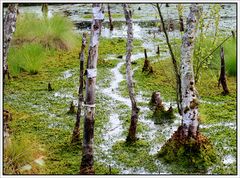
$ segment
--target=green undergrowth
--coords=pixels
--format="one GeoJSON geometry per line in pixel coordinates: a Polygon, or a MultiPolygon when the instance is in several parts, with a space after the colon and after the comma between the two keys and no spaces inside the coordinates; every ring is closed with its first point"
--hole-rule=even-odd
{"type": "Polygon", "coordinates": [[[46,170],[43,169],[45,168],[40,166],[32,161],[36,159],[43,156],[43,152],[41,147],[34,136],[34,135],[28,133],[21,135],[10,136],[11,141],[11,144],[4,151],[5,156],[4,157],[4,172],[10,174],[17,174],[26,173],[26,171],[22,170],[21,167],[28,164],[32,166],[32,172],[35,173],[42,173],[46,170]]]}
{"type": "Polygon", "coordinates": [[[39,17],[33,14],[22,14],[18,16],[16,32],[14,34],[10,50],[9,51],[9,69],[11,76],[15,77],[21,72],[27,71],[30,74],[37,74],[42,66],[45,60],[47,55],[54,55],[55,51],[62,50],[68,51],[79,45],[80,40],[77,34],[73,32],[73,24],[66,18],[59,15],[55,15],[50,18],[39,17]]]}
{"type": "Polygon", "coordinates": [[[31,74],[37,74],[39,70],[42,65],[43,61],[45,60],[46,54],[45,50],[42,45],[33,43],[31,44],[25,44],[19,48],[10,48],[8,59],[8,62],[10,73],[12,76],[16,76],[21,72],[25,71],[31,74]]]}
{"type": "MultiPolygon", "coordinates": [[[[215,69],[207,68],[201,72],[201,77],[196,86],[200,99],[199,111],[201,123],[199,124],[206,126],[210,124],[219,124],[219,126],[210,126],[206,128],[200,129],[209,139],[209,140],[213,145],[213,150],[216,151],[216,158],[217,162],[214,166],[206,165],[203,172],[207,172],[207,166],[214,174],[218,171],[222,172],[226,171],[226,174],[236,174],[236,168],[235,163],[224,165],[222,162],[221,158],[229,154],[236,158],[236,130],[224,124],[227,123],[236,123],[236,77],[232,76],[227,76],[227,83],[230,91],[230,95],[224,96],[221,93],[223,88],[217,86],[218,83],[219,71],[215,69]],[[230,147],[227,141],[220,145],[221,135],[224,135],[226,130],[232,134],[229,134],[231,142],[230,147]],[[229,147],[228,152],[224,151],[221,147],[229,147]],[[215,130],[218,134],[211,135],[211,133],[215,130]],[[223,123],[221,127],[221,123],[223,123]]],[[[137,94],[140,90],[143,94],[143,96],[150,99],[153,91],[160,91],[163,101],[175,101],[175,76],[173,71],[171,59],[162,60],[157,62],[152,62],[151,64],[154,70],[153,74],[142,73],[142,67],[145,59],[139,59],[133,68],[137,67],[134,73],[133,78],[135,82],[135,90],[137,94]]],[[[169,167],[169,171],[180,174],[188,172],[183,166],[180,170],[178,163],[174,163],[169,167]]],[[[123,96],[127,96],[126,82],[122,81],[119,88],[123,96]]],[[[150,62],[159,57],[149,57],[150,62]]],[[[202,170],[196,171],[194,167],[190,172],[195,170],[197,174],[203,171],[202,170]]],[[[125,70],[124,65],[121,69],[121,73],[124,74],[125,70]]],[[[153,113],[149,113],[147,117],[151,117],[153,113]]]]}
{"type": "Polygon", "coordinates": [[[149,143],[147,141],[143,140],[138,140],[133,144],[129,144],[124,141],[117,142],[113,147],[114,154],[113,157],[119,164],[122,164],[127,167],[131,168],[135,170],[142,168],[142,167],[147,170],[151,172],[157,171],[157,166],[154,164],[155,158],[153,155],[149,155],[150,147],[149,143]]]}
{"type": "Polygon", "coordinates": [[[78,43],[77,36],[73,31],[73,23],[65,17],[59,15],[55,15],[51,18],[37,17],[37,15],[33,14],[23,14],[18,17],[17,24],[16,32],[14,33],[13,44],[18,44],[36,42],[41,44],[45,47],[57,49],[61,49],[66,50],[71,49],[77,45],[78,43]]]}
{"type": "MultiPolygon", "coordinates": [[[[222,46],[224,51],[224,55],[225,65],[227,75],[232,76],[236,76],[237,74],[237,59],[236,55],[237,55],[236,51],[237,47],[236,38],[234,38],[230,37],[222,46]]],[[[211,67],[215,68],[220,69],[221,63],[220,52],[221,48],[218,48],[214,53],[214,57],[212,63],[213,63],[211,67]]]]}
{"type": "MultiPolygon", "coordinates": [[[[117,38],[111,38],[111,40],[110,40],[107,38],[100,38],[100,43],[99,48],[100,54],[99,59],[107,59],[107,55],[111,55],[111,54],[116,56],[123,60],[120,56],[124,56],[126,52],[126,38],[120,38],[115,37],[117,38]]],[[[138,51],[143,50],[141,46],[142,42],[141,40],[135,39],[134,38],[133,43],[134,48],[133,53],[140,52],[138,51]]]]}
{"type": "Polygon", "coordinates": [[[215,164],[210,168],[213,174],[237,174],[236,166],[237,156],[237,149],[236,130],[234,129],[228,129],[230,128],[223,125],[218,125],[220,126],[211,127],[207,129],[201,129],[201,132],[209,138],[217,149],[215,149],[218,159],[217,159],[215,164]],[[229,156],[231,156],[234,160],[229,163],[224,163],[223,161],[229,156]]]}
{"type": "MultiPolygon", "coordinates": [[[[13,141],[20,145],[24,145],[23,138],[25,134],[29,134],[36,139],[37,144],[42,145],[45,149],[44,153],[45,157],[45,164],[44,169],[39,170],[34,168],[27,172],[20,172],[26,174],[78,174],[81,158],[81,145],[70,145],[72,130],[75,123],[75,115],[71,115],[67,113],[69,109],[70,104],[73,100],[77,100],[77,96],[79,76],[79,47],[69,51],[57,51],[51,54],[46,54],[46,59],[42,62],[42,66],[36,75],[29,75],[29,73],[24,71],[14,78],[6,82],[4,89],[4,108],[10,111],[13,116],[13,120],[10,125],[12,133],[13,141]],[[68,78],[64,78],[64,72],[68,71],[72,74],[68,78]],[[48,84],[50,81],[53,91],[48,91],[48,84]]],[[[101,144],[101,135],[104,124],[108,121],[108,117],[110,113],[106,108],[108,108],[107,102],[100,102],[103,100],[109,100],[99,93],[96,97],[95,135],[95,145],[101,144]]],[[[98,74],[97,79],[97,84],[108,87],[111,79],[105,80],[110,73],[110,69],[117,64],[117,60],[107,61],[107,66],[99,60],[98,74]]],[[[107,165],[95,161],[95,166],[96,174],[109,174],[109,169],[107,165]]],[[[26,160],[24,156],[22,162],[19,161],[19,167],[26,163],[34,159],[29,155],[26,160]]],[[[119,173],[117,167],[111,167],[111,173],[119,173]]],[[[6,174],[11,174],[10,167],[5,169],[6,174]]],[[[102,50],[101,56],[107,56],[103,48],[102,50]]],[[[81,117],[81,128],[83,128],[83,122],[81,117]]],[[[81,138],[83,134],[81,130],[81,138]]]]}
{"type": "Polygon", "coordinates": [[[158,124],[171,123],[175,120],[173,119],[177,119],[176,118],[174,114],[173,111],[168,111],[160,109],[156,109],[153,113],[152,118],[154,120],[154,124],[158,124]]]}
{"type": "Polygon", "coordinates": [[[186,173],[205,173],[209,167],[213,165],[217,160],[220,157],[216,157],[216,154],[214,149],[212,145],[207,138],[200,134],[198,134],[197,139],[184,139],[180,137],[181,131],[179,130],[178,129],[161,149],[158,154],[159,159],[160,159],[169,164],[176,164],[179,166],[179,170],[184,169],[186,170],[186,173]]]}

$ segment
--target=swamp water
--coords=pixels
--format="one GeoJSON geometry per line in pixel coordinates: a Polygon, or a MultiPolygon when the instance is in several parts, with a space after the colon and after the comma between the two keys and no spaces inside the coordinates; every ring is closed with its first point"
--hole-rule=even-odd
{"type": "MultiPolygon", "coordinates": [[[[122,58],[114,68],[111,69],[111,79],[110,87],[105,88],[98,86],[96,88],[98,93],[102,94],[109,98],[108,100],[103,100],[103,102],[108,102],[107,104],[111,113],[109,116],[108,121],[102,129],[102,143],[98,145],[95,144],[95,161],[107,164],[120,170],[120,174],[171,174],[167,168],[168,165],[164,165],[161,161],[155,160],[155,164],[158,170],[152,171],[147,170],[145,167],[128,167],[122,163],[113,159],[113,145],[126,139],[124,132],[123,121],[119,118],[123,112],[130,112],[131,103],[129,98],[121,96],[119,89],[119,85],[121,81],[125,80],[125,76],[121,74],[120,69],[125,63],[125,57],[122,58]],[[126,105],[127,109],[119,112],[115,112],[116,105],[126,105]]],[[[134,37],[143,41],[142,47],[147,49],[149,57],[156,55],[156,46],[159,45],[165,48],[165,50],[161,52],[161,61],[168,57],[170,57],[165,42],[164,34],[159,32],[157,27],[148,25],[156,21],[158,17],[156,12],[152,5],[136,4],[134,6],[134,13],[137,17],[134,21],[133,29],[134,37]],[[136,9],[140,6],[141,10],[136,9]]],[[[138,93],[136,97],[137,102],[145,103],[140,107],[139,122],[146,127],[146,131],[137,135],[138,139],[148,140],[150,143],[149,155],[155,155],[170,137],[180,124],[180,116],[176,114],[176,118],[172,124],[159,125],[155,125],[153,121],[149,118],[148,113],[151,112],[147,106],[150,98],[144,98],[142,94],[138,93]]],[[[75,30],[81,34],[89,29],[90,19],[83,17],[91,12],[91,6],[88,4],[81,5],[77,4],[71,5],[66,4],[64,5],[49,5],[49,18],[55,13],[66,14],[70,20],[76,25],[75,30]]],[[[221,10],[220,30],[221,29],[223,33],[228,33],[229,26],[233,27],[233,30],[236,26],[236,21],[234,20],[236,16],[234,6],[225,5],[225,8],[221,10]]],[[[110,39],[115,37],[122,38],[126,38],[126,28],[123,16],[118,18],[116,18],[119,25],[114,28],[113,32],[109,31],[107,22],[104,22],[103,30],[101,35],[106,38],[110,39]]],[[[64,98],[68,101],[74,100],[74,104],[77,105],[77,98],[75,98],[71,92],[63,90],[64,91],[54,91],[53,97],[58,98],[64,98]]],[[[170,8],[164,8],[163,13],[166,19],[167,16],[172,19],[177,19],[176,13],[177,15],[176,7],[170,4],[170,8]]],[[[227,127],[230,129],[236,129],[236,123],[220,123],[216,124],[201,125],[201,127],[206,129],[211,127],[222,126],[227,127]]],[[[33,12],[41,15],[41,6],[31,6],[29,7],[20,7],[20,12],[33,12]]],[[[62,126],[61,127],[71,130],[71,128],[63,125],[62,122],[58,123],[54,113],[49,113],[50,117],[55,118],[53,123],[49,123],[49,128],[62,126]]],[[[66,80],[79,74],[72,72],[72,69],[69,69],[59,75],[62,80],[66,80]]],[[[231,164],[236,161],[235,157],[230,154],[226,154],[222,159],[223,164],[231,164]]],[[[143,52],[132,54],[132,61],[144,58],[143,52]]],[[[182,37],[178,30],[169,33],[170,39],[182,37]]],[[[114,6],[116,7],[111,9],[113,14],[123,14],[121,6],[114,6]]],[[[188,15],[188,7],[185,7],[184,11],[184,15],[188,15]]],[[[108,60],[117,59],[117,56],[111,55],[108,60]]],[[[170,102],[165,101],[164,104],[167,108],[170,106],[170,102]]],[[[27,164],[24,169],[31,169],[27,164]]],[[[208,6],[204,6],[204,10],[208,10],[208,6]]],[[[207,174],[211,174],[211,170],[209,170],[207,174]]],[[[176,109],[176,104],[172,106],[176,109]]],[[[133,71],[136,70],[133,66],[133,71]]]]}

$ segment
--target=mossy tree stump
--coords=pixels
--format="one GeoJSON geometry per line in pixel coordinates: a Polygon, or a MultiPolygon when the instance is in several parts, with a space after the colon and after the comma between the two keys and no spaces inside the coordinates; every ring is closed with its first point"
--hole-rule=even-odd
{"type": "Polygon", "coordinates": [[[149,103],[150,109],[154,111],[153,114],[152,118],[154,119],[154,123],[157,124],[162,124],[173,120],[175,117],[173,113],[173,109],[171,105],[167,111],[165,108],[163,104],[163,103],[160,92],[158,90],[157,92],[153,92],[152,95],[151,99],[149,103]]]}
{"type": "Polygon", "coordinates": [[[144,54],[145,58],[144,63],[142,70],[142,72],[146,72],[145,71],[149,73],[153,73],[153,69],[151,65],[150,66],[150,61],[148,60],[147,53],[146,49],[144,49],[144,54]]]}
{"type": "Polygon", "coordinates": [[[199,132],[194,140],[192,137],[185,137],[184,134],[184,130],[182,126],[181,125],[178,129],[172,136],[165,144],[158,153],[158,158],[159,158],[164,161],[164,162],[173,164],[174,163],[184,168],[193,170],[194,171],[201,171],[205,172],[209,166],[213,165],[213,164],[216,160],[217,159],[215,151],[210,141],[204,136],[200,133],[199,132]]]}
{"type": "Polygon", "coordinates": [[[76,113],[75,106],[73,102],[73,100],[70,104],[70,105],[69,109],[68,114],[75,114],[76,113]]]}

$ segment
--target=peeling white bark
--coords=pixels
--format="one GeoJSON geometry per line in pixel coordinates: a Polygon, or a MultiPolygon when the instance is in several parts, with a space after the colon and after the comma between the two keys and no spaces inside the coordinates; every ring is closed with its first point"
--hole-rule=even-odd
{"type": "Polygon", "coordinates": [[[194,44],[194,41],[196,33],[196,23],[197,19],[196,16],[198,13],[198,8],[194,3],[190,8],[190,12],[187,21],[186,31],[184,35],[182,40],[181,53],[181,67],[180,71],[181,75],[181,81],[182,103],[182,123],[184,131],[184,135],[187,136],[191,136],[195,137],[197,135],[198,125],[199,125],[198,118],[198,109],[197,92],[194,85],[195,84],[194,77],[192,60],[194,44]]]}
{"type": "Polygon", "coordinates": [[[8,69],[7,58],[8,53],[11,40],[12,40],[13,34],[14,33],[16,28],[17,12],[17,4],[10,4],[4,18],[4,28],[3,35],[4,33],[3,50],[3,80],[5,79],[5,75],[7,74],[9,75],[8,69]]]}
{"type": "Polygon", "coordinates": [[[88,54],[87,70],[86,89],[86,104],[83,106],[85,107],[84,114],[85,115],[84,120],[84,131],[83,146],[82,150],[83,150],[80,170],[80,174],[93,174],[95,173],[94,168],[94,161],[93,157],[94,151],[93,152],[94,136],[94,126],[95,104],[95,91],[97,72],[98,49],[99,41],[99,37],[102,25],[102,21],[104,16],[102,13],[103,13],[102,6],[99,5],[101,4],[93,4],[93,19],[91,29],[91,36],[89,49],[88,54]]]}

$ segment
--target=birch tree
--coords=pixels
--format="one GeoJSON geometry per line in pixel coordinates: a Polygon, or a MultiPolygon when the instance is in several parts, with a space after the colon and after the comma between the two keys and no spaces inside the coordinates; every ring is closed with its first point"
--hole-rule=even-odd
{"type": "Polygon", "coordinates": [[[9,4],[9,5],[4,18],[4,27],[3,31],[4,35],[3,46],[3,82],[5,79],[5,77],[7,74],[9,79],[10,77],[10,76],[8,68],[7,58],[9,50],[11,39],[12,41],[13,33],[14,33],[16,29],[17,11],[17,4],[9,4]]]}
{"type": "Polygon", "coordinates": [[[183,108],[182,115],[182,123],[167,142],[162,146],[158,156],[163,159],[169,163],[176,163],[184,167],[189,170],[193,169],[207,170],[208,167],[212,165],[216,162],[216,153],[210,141],[203,135],[198,131],[199,122],[198,121],[198,109],[197,92],[195,86],[193,67],[192,61],[193,55],[194,42],[196,34],[196,24],[198,12],[198,8],[195,3],[190,6],[190,12],[187,21],[186,30],[184,35],[182,39],[181,54],[181,59],[180,72],[181,76],[182,108],[183,108]]]}
{"type": "Polygon", "coordinates": [[[129,95],[131,102],[132,106],[131,121],[129,131],[127,138],[127,142],[135,142],[137,138],[136,137],[136,131],[138,119],[138,115],[139,109],[137,106],[135,97],[133,83],[131,65],[131,56],[133,45],[132,46],[133,37],[132,18],[131,10],[127,4],[123,4],[123,8],[125,16],[127,27],[127,36],[126,55],[126,76],[128,88],[129,95]]]}
{"type": "Polygon", "coordinates": [[[195,137],[197,136],[198,126],[199,125],[198,118],[198,105],[197,92],[195,86],[193,67],[193,63],[192,60],[193,56],[194,42],[196,34],[196,26],[198,9],[196,5],[195,4],[190,6],[190,13],[187,19],[187,22],[186,31],[182,39],[181,54],[181,62],[180,66],[181,80],[182,105],[182,121],[183,131],[184,137],[195,137]]]}
{"type": "Polygon", "coordinates": [[[72,139],[72,143],[74,143],[80,140],[79,136],[80,134],[80,129],[79,131],[80,125],[80,121],[82,106],[84,98],[83,97],[83,87],[84,65],[84,52],[86,45],[86,33],[83,33],[82,42],[81,50],[79,55],[80,59],[80,71],[79,84],[78,101],[78,105],[76,119],[75,126],[73,132],[72,139]]]}
{"type": "Polygon", "coordinates": [[[89,48],[88,53],[87,74],[86,85],[86,97],[85,102],[86,102],[84,110],[85,117],[84,120],[84,130],[82,150],[82,159],[80,169],[80,174],[93,174],[95,173],[94,168],[93,149],[94,139],[94,124],[95,102],[95,89],[97,73],[97,66],[98,52],[99,38],[102,25],[102,22],[104,18],[103,10],[103,6],[99,4],[93,4],[92,9],[93,14],[93,18],[91,28],[91,36],[89,48]]]}

